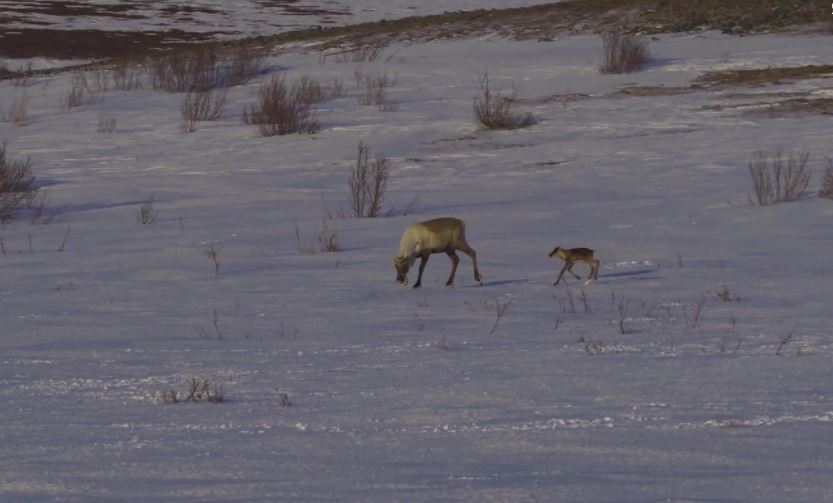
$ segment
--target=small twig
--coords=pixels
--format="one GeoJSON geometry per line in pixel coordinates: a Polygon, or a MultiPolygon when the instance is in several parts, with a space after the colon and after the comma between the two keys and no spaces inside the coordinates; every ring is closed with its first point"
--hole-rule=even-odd
{"type": "Polygon", "coordinates": [[[218,312],[217,309],[214,309],[212,314],[212,318],[211,320],[212,322],[219,339],[223,339],[223,335],[218,326],[219,322],[218,312]]]}
{"type": "Polygon", "coordinates": [[[63,252],[65,249],[66,244],[67,244],[70,233],[70,225],[69,227],[68,225],[67,230],[61,243],[61,244],[57,250],[57,252],[63,252]]]}
{"type": "Polygon", "coordinates": [[[780,355],[780,353],[784,346],[792,340],[793,332],[794,331],[790,331],[787,336],[783,338],[777,349],[775,353],[775,355],[780,355]]]}
{"type": "Polygon", "coordinates": [[[491,330],[490,335],[494,334],[501,319],[506,311],[508,307],[512,302],[511,298],[509,301],[503,302],[499,300],[495,302],[494,307],[495,305],[496,318],[491,330]]]}

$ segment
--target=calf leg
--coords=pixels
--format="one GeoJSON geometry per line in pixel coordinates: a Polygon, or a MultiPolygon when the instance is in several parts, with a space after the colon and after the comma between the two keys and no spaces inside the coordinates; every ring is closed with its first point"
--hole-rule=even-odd
{"type": "Polygon", "coordinates": [[[558,284],[562,278],[562,277],[564,273],[568,268],[568,266],[569,264],[565,262],[565,263],[554,285],[558,285],[558,284]]]}
{"type": "Polygon", "coordinates": [[[572,271],[572,267],[576,264],[573,262],[567,262],[567,271],[571,273],[577,280],[580,280],[582,278],[572,271]]]}
{"type": "Polygon", "coordinates": [[[449,257],[452,263],[452,267],[450,275],[447,281],[446,286],[452,286],[458,264],[460,259],[457,255],[454,250],[449,250],[446,252],[449,257]]]}
{"type": "Polygon", "coordinates": [[[429,257],[429,253],[423,253],[421,256],[421,260],[419,268],[418,278],[416,283],[414,284],[413,288],[419,288],[421,285],[421,279],[429,257]]]}

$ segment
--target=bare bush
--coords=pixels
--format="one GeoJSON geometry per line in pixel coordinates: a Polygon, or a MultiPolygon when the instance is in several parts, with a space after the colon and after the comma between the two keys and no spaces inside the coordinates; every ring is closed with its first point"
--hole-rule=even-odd
{"type": "Polygon", "coordinates": [[[127,91],[134,91],[142,88],[142,78],[143,72],[142,68],[127,62],[122,62],[112,68],[112,75],[113,85],[116,90],[127,91]]]}
{"type": "Polygon", "coordinates": [[[612,74],[617,73],[630,73],[638,70],[647,62],[649,55],[648,43],[637,34],[628,34],[615,30],[604,33],[602,37],[604,56],[603,62],[599,69],[600,73],[612,74]]]}
{"type": "Polygon", "coordinates": [[[101,133],[114,133],[117,128],[117,121],[116,117],[111,114],[107,113],[101,113],[99,116],[97,131],[101,133]]]}
{"type": "Polygon", "coordinates": [[[192,378],[187,382],[187,392],[181,393],[174,388],[170,388],[161,393],[161,401],[166,404],[174,404],[182,402],[191,402],[196,403],[203,402],[215,404],[224,401],[224,393],[222,389],[218,384],[210,382],[208,379],[192,378]]]}
{"type": "Polygon", "coordinates": [[[359,97],[358,101],[361,105],[370,106],[375,106],[381,111],[394,111],[398,109],[398,105],[394,102],[390,101],[387,96],[387,88],[393,83],[386,72],[384,75],[375,77],[371,76],[363,76],[362,83],[364,93],[359,97]]]}
{"type": "Polygon", "coordinates": [[[72,77],[70,89],[67,94],[67,95],[61,98],[60,109],[63,112],[67,112],[87,102],[89,86],[87,79],[83,72],[75,72],[72,77]]]}
{"type": "Polygon", "coordinates": [[[144,225],[150,224],[154,223],[157,215],[157,213],[154,209],[154,196],[151,194],[139,208],[137,211],[137,223],[144,225]]]}
{"type": "Polygon", "coordinates": [[[822,179],[821,186],[820,190],[818,192],[818,196],[824,198],[833,199],[833,159],[826,157],[826,167],[825,172],[822,179]]]}
{"type": "Polygon", "coordinates": [[[308,75],[305,75],[300,78],[296,84],[296,91],[298,99],[304,103],[310,105],[324,102],[328,96],[318,80],[313,78],[308,75]]]}
{"type": "Polygon", "coordinates": [[[794,201],[800,199],[810,180],[811,170],[807,164],[809,157],[809,150],[805,148],[791,151],[785,160],[781,147],[770,153],[761,150],[753,151],[748,166],[756,202],[759,206],[794,201]]]}
{"type": "Polygon", "coordinates": [[[225,106],[227,95],[227,88],[217,89],[219,90],[192,91],[187,92],[180,107],[182,120],[181,128],[185,132],[193,132],[197,130],[197,122],[202,121],[213,121],[219,119],[225,106]]]}
{"type": "Polygon", "coordinates": [[[30,159],[20,160],[12,160],[7,158],[7,145],[3,142],[0,146],[0,222],[7,223],[14,219],[20,211],[31,206],[38,193],[38,189],[35,183],[35,178],[32,174],[30,159]]]}
{"type": "Polygon", "coordinates": [[[246,83],[259,74],[263,67],[263,55],[244,49],[221,50],[215,47],[177,51],[152,58],[145,64],[150,75],[152,87],[156,90],[162,90],[170,92],[188,92],[203,91],[246,83]]]}
{"type": "Polygon", "coordinates": [[[536,119],[532,113],[519,113],[514,111],[515,101],[514,97],[492,92],[489,82],[488,72],[484,72],[480,78],[480,94],[474,98],[474,113],[476,121],[482,128],[491,130],[506,129],[518,129],[530,126],[536,123],[536,119]]]}
{"type": "Polygon", "coordinates": [[[92,72],[92,84],[90,84],[90,91],[97,93],[105,93],[109,91],[110,87],[110,75],[108,71],[103,69],[100,69],[92,72]]]}
{"type": "Polygon", "coordinates": [[[356,163],[351,171],[348,181],[351,196],[350,203],[354,217],[365,217],[374,218],[379,216],[386,186],[390,173],[390,161],[383,154],[377,153],[372,164],[369,160],[369,147],[363,142],[359,142],[358,149],[358,155],[356,163]]]}
{"type": "Polygon", "coordinates": [[[326,90],[328,94],[330,99],[338,98],[344,96],[343,79],[338,77],[334,77],[326,90]]]}
{"type": "Polygon", "coordinates": [[[257,125],[261,136],[270,136],[292,134],[310,134],[316,132],[320,127],[320,122],[312,110],[310,103],[301,98],[298,84],[289,89],[283,77],[276,76],[260,87],[257,102],[249,106],[242,114],[243,123],[257,125]]]}

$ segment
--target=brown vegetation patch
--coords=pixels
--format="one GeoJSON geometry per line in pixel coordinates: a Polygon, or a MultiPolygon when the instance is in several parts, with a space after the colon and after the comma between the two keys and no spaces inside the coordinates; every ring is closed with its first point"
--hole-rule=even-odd
{"type": "Polygon", "coordinates": [[[690,92],[697,89],[697,87],[664,86],[663,86],[627,86],[618,90],[615,94],[629,96],[638,96],[642,97],[651,96],[661,96],[676,95],[690,92]]]}
{"type": "Polygon", "coordinates": [[[756,69],[726,70],[706,73],[696,79],[696,83],[706,86],[755,86],[781,84],[798,80],[823,77],[833,75],[833,65],[807,65],[796,67],[783,67],[756,69]]]}

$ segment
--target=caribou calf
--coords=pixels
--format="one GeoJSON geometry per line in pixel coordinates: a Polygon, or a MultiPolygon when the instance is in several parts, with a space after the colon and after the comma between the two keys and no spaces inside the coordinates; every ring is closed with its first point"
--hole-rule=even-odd
{"type": "Polygon", "coordinates": [[[445,286],[452,286],[457,267],[460,259],[454,251],[458,250],[468,255],[472,259],[475,280],[482,285],[482,280],[477,265],[476,251],[469,246],[465,238],[465,225],[463,221],[455,218],[446,217],[413,224],[406,228],[401,238],[399,252],[394,258],[394,263],[397,275],[397,282],[407,284],[407,275],[409,270],[413,265],[417,257],[421,258],[418,278],[413,287],[418,289],[421,285],[421,279],[430,254],[435,253],[447,253],[452,263],[452,269],[445,286]]]}
{"type": "Polygon", "coordinates": [[[594,250],[587,248],[577,248],[567,249],[555,247],[549,255],[550,258],[557,256],[566,262],[565,263],[554,285],[559,283],[565,271],[570,272],[575,278],[580,280],[581,278],[572,271],[572,267],[579,261],[585,262],[590,267],[590,272],[588,282],[592,279],[597,279],[598,269],[601,262],[594,258],[594,250]]]}

